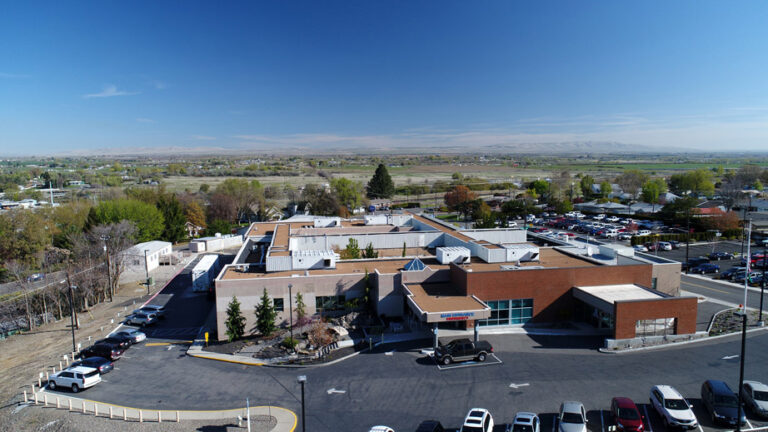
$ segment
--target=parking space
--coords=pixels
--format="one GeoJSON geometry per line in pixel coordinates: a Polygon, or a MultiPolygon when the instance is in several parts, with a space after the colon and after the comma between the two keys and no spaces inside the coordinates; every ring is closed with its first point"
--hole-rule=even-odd
{"type": "Polygon", "coordinates": [[[460,362],[455,362],[448,365],[444,365],[439,363],[432,357],[432,359],[439,370],[444,371],[465,368],[488,366],[499,365],[504,364],[495,354],[491,353],[486,360],[482,362],[475,360],[460,362]]]}

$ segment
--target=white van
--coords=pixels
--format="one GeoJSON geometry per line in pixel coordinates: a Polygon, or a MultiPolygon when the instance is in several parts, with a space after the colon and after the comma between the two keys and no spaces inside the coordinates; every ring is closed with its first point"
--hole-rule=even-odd
{"type": "Polygon", "coordinates": [[[612,228],[604,231],[603,236],[606,238],[614,238],[618,237],[619,233],[618,229],[614,228],[612,228]]]}

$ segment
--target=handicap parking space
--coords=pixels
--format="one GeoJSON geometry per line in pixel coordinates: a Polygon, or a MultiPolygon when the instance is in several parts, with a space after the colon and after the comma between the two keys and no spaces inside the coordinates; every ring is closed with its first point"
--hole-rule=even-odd
{"type": "Polygon", "coordinates": [[[499,365],[504,364],[495,354],[491,353],[484,362],[482,362],[475,360],[460,362],[454,362],[448,365],[439,364],[432,355],[431,357],[432,360],[440,371],[468,368],[475,367],[488,366],[499,365]]]}

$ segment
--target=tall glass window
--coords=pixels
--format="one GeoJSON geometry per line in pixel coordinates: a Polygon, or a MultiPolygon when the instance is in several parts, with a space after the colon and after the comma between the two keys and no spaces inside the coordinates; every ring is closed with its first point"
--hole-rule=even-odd
{"type": "Polygon", "coordinates": [[[500,326],[518,324],[525,324],[532,318],[533,306],[533,299],[512,299],[508,300],[486,301],[491,309],[491,316],[487,319],[478,321],[478,326],[500,326]]]}

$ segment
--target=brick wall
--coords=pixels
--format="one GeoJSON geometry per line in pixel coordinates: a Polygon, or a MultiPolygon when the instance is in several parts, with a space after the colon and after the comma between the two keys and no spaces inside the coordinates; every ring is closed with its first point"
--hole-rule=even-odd
{"type": "Polygon", "coordinates": [[[455,284],[461,288],[464,283],[462,279],[466,279],[467,294],[476,296],[484,301],[526,298],[534,298],[534,308],[532,322],[548,322],[574,319],[573,313],[576,302],[571,293],[572,286],[585,286],[619,284],[635,284],[646,287],[651,287],[652,269],[650,264],[621,266],[594,266],[569,268],[484,272],[467,272],[456,266],[452,266],[452,277],[455,284]]]}
{"type": "Polygon", "coordinates": [[[697,304],[697,297],[671,297],[657,300],[641,300],[618,302],[614,304],[615,334],[615,339],[627,339],[635,337],[635,327],[637,321],[664,318],[676,318],[677,322],[675,334],[691,334],[696,332],[697,304]]]}

